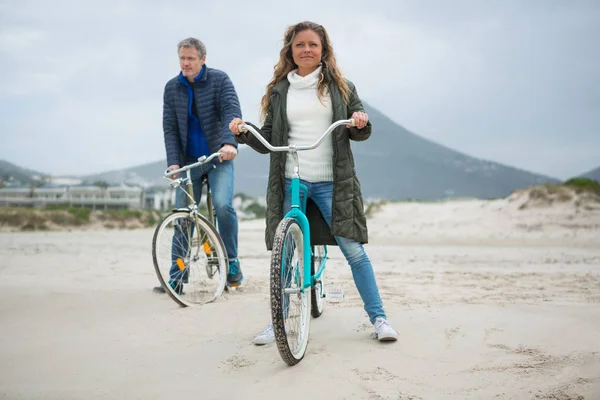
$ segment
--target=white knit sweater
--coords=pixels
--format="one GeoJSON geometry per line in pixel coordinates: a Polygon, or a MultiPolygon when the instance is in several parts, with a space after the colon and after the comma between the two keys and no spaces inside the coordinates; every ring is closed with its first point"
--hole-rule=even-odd
{"type": "MultiPolygon", "coordinates": [[[[299,76],[296,70],[291,71],[287,77],[290,83],[287,95],[287,117],[290,129],[289,134],[289,143],[297,145],[309,145],[315,143],[331,124],[333,116],[332,105],[328,94],[320,101],[318,94],[317,87],[322,67],[320,66],[312,73],[303,77],[299,76]]],[[[332,156],[332,138],[330,134],[316,149],[298,152],[299,170],[300,177],[306,181],[313,182],[333,181],[332,156]]],[[[293,162],[292,157],[288,152],[286,166],[286,177],[293,177],[293,162]]]]}

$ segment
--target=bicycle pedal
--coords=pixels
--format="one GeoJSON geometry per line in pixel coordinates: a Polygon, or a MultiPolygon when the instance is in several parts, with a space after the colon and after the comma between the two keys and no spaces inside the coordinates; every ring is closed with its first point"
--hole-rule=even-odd
{"type": "Polygon", "coordinates": [[[342,288],[340,287],[328,287],[325,294],[325,298],[328,303],[339,303],[343,301],[344,297],[344,292],[342,288]]]}

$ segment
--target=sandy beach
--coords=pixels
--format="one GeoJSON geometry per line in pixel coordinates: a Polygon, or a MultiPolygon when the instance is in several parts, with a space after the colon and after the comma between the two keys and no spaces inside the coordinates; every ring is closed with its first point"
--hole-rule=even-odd
{"type": "Polygon", "coordinates": [[[268,286],[269,255],[263,242],[264,220],[240,222],[239,252],[246,283],[237,291],[226,294],[215,303],[196,308],[180,308],[169,297],[151,292],[157,281],[151,260],[152,229],[0,233],[0,397],[8,399],[373,399],[600,399],[600,208],[567,203],[549,206],[524,202],[523,198],[514,197],[495,201],[461,200],[436,203],[393,203],[382,206],[369,220],[370,243],[365,247],[373,262],[387,316],[401,337],[397,343],[383,344],[371,338],[372,329],[352,280],[351,271],[337,248],[331,248],[327,274],[328,283],[344,288],[346,300],[339,304],[327,304],[323,316],[312,321],[307,354],[299,365],[289,368],[280,358],[275,345],[254,346],[251,339],[269,323],[268,286]]]}

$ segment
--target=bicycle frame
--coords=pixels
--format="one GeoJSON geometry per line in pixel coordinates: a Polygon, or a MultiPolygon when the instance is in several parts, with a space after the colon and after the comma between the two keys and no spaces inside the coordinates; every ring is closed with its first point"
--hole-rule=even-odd
{"type": "Polygon", "coordinates": [[[293,175],[291,181],[291,207],[284,217],[293,219],[299,224],[305,243],[303,251],[304,261],[304,284],[301,291],[314,286],[314,282],[320,278],[325,268],[325,261],[321,262],[319,269],[313,276],[311,273],[310,264],[312,259],[311,248],[310,227],[306,212],[308,188],[300,182],[298,157],[297,156],[297,151],[311,150],[319,146],[328,135],[336,128],[343,125],[348,125],[355,126],[355,121],[352,119],[335,121],[321,136],[314,144],[306,146],[291,145],[285,146],[273,146],[251,126],[246,124],[242,124],[238,127],[240,131],[250,131],[268,150],[272,151],[281,152],[285,151],[292,153],[293,165],[293,175]],[[304,192],[304,200],[301,205],[300,189],[304,192]]]}
{"type": "MultiPolygon", "coordinates": [[[[198,216],[200,213],[194,196],[192,179],[191,178],[191,169],[207,163],[216,157],[220,157],[221,153],[217,152],[207,156],[200,157],[197,162],[172,171],[166,170],[164,174],[165,178],[170,181],[171,186],[175,188],[179,188],[187,195],[187,207],[194,219],[194,224],[198,225],[198,216]],[[185,177],[180,177],[175,179],[171,179],[170,176],[184,172],[185,172],[185,177]],[[186,190],[180,185],[185,184],[186,190]]],[[[212,203],[212,197],[209,189],[207,191],[207,198],[208,220],[217,228],[216,220],[212,203]]],[[[194,234],[193,229],[188,234],[188,242],[190,245],[188,250],[192,250],[194,234]]],[[[202,246],[196,246],[196,251],[195,258],[199,257],[200,247],[202,246]]],[[[197,240],[202,239],[198,236],[197,240]]],[[[196,231],[198,235],[200,234],[196,231]]]]}
{"type": "MultiPolygon", "coordinates": [[[[200,157],[197,162],[172,171],[166,170],[164,174],[165,178],[170,181],[171,186],[175,188],[179,187],[186,195],[188,207],[194,213],[198,212],[198,206],[197,206],[193,190],[193,185],[191,177],[191,169],[206,164],[216,157],[220,157],[221,153],[217,152],[207,156],[200,157]],[[173,175],[181,173],[185,171],[185,177],[173,179],[169,178],[173,175]],[[180,187],[183,183],[186,188],[180,187]]],[[[207,200],[208,218],[211,223],[216,226],[216,221],[212,201],[212,197],[209,190],[207,190],[207,200]]]]}
{"type": "MultiPolygon", "coordinates": [[[[300,183],[300,179],[299,176],[294,175],[291,182],[291,208],[286,214],[284,218],[291,218],[297,221],[301,229],[305,244],[309,244],[303,246],[304,265],[304,284],[302,288],[303,291],[308,288],[314,286],[313,277],[310,272],[311,252],[311,248],[310,227],[308,219],[306,215],[306,205],[308,190],[306,186],[300,183]],[[300,190],[304,191],[304,201],[301,207],[300,203],[300,190]]],[[[318,273],[319,277],[321,275],[324,268],[324,263],[318,273]]]]}

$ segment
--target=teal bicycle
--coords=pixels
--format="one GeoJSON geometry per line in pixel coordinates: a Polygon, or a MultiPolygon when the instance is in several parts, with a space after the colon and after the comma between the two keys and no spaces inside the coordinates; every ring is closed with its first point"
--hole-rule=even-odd
{"type": "Polygon", "coordinates": [[[328,135],[338,127],[344,125],[355,126],[354,119],[335,121],[314,144],[307,146],[294,145],[274,147],[258,132],[251,125],[243,124],[239,126],[239,131],[250,131],[269,151],[288,152],[292,154],[294,172],[291,181],[291,208],[280,222],[277,228],[272,249],[270,272],[270,299],[272,323],[276,342],[281,357],[288,365],[292,366],[300,362],[304,357],[308,342],[311,318],[320,316],[324,310],[325,298],[324,274],[327,257],[327,246],[315,246],[311,244],[309,221],[306,214],[308,188],[300,182],[298,158],[297,152],[314,149],[320,145],[328,135]],[[304,194],[301,202],[300,191],[304,194]]]}

